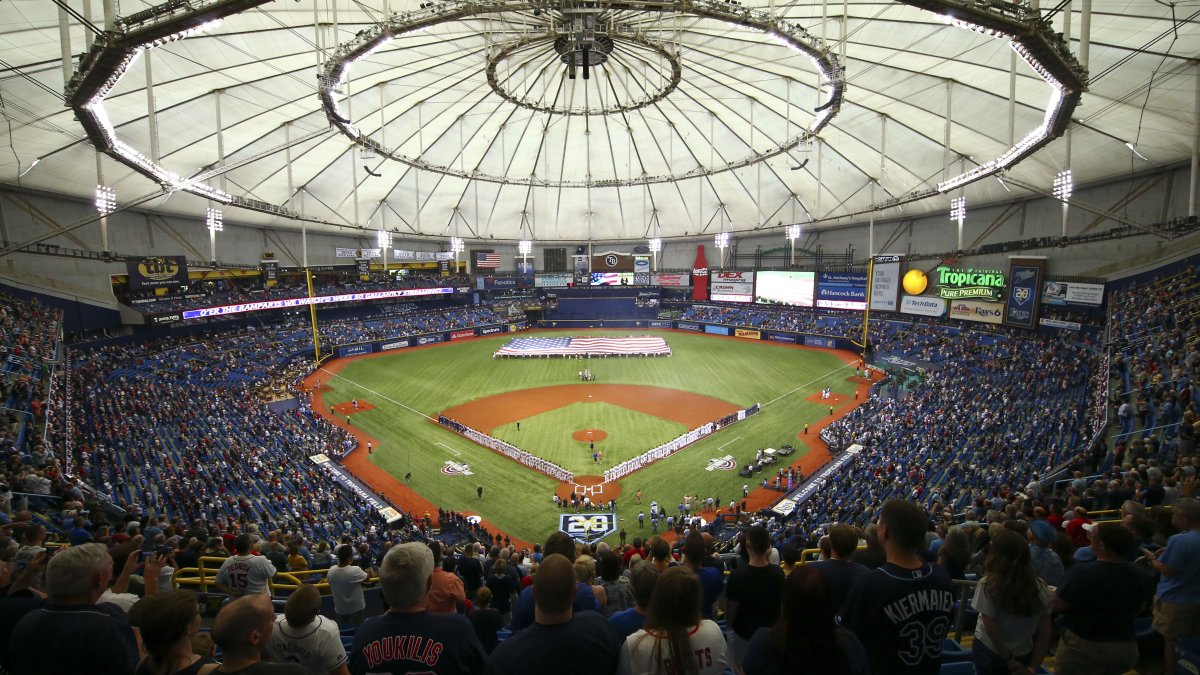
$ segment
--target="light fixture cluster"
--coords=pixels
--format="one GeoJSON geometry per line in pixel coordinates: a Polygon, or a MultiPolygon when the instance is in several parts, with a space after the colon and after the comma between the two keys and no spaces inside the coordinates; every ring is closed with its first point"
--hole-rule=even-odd
{"type": "Polygon", "coordinates": [[[649,251],[653,253],[657,253],[661,252],[662,248],[662,242],[661,238],[656,237],[648,240],[648,247],[649,251]]]}
{"type": "Polygon", "coordinates": [[[532,251],[532,241],[526,240],[522,240],[518,242],[518,249],[519,255],[525,257],[530,255],[532,251]]]}
{"type": "Polygon", "coordinates": [[[730,245],[731,233],[729,232],[720,232],[715,235],[714,242],[716,247],[723,250],[730,245]]]}
{"type": "Polygon", "coordinates": [[[221,210],[210,207],[206,209],[206,224],[209,231],[214,233],[219,232],[223,232],[223,214],[221,210]]]}
{"type": "Polygon", "coordinates": [[[393,239],[392,234],[385,230],[382,229],[377,232],[377,247],[386,250],[391,248],[393,239]]]}
{"type": "Polygon", "coordinates": [[[456,254],[461,253],[465,250],[465,245],[464,240],[460,237],[454,236],[450,238],[450,251],[456,254]]]}
{"type": "Polygon", "coordinates": [[[966,217],[966,199],[964,195],[951,200],[951,204],[950,217],[952,221],[963,221],[966,217]]]}
{"type": "Polygon", "coordinates": [[[802,229],[800,224],[795,224],[785,227],[786,238],[791,242],[794,242],[800,238],[802,229]]]}
{"type": "Polygon", "coordinates": [[[1053,196],[1063,202],[1068,202],[1073,192],[1073,178],[1072,171],[1069,169],[1057,173],[1054,179],[1053,186],[1053,196]]]}
{"type": "Polygon", "coordinates": [[[101,216],[107,216],[116,210],[117,204],[115,191],[112,187],[101,185],[97,185],[95,191],[94,203],[95,207],[101,216]]]}

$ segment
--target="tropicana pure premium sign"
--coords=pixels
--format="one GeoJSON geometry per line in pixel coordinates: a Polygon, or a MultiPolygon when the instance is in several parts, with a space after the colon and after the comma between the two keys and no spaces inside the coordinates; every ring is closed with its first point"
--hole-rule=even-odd
{"type": "Polygon", "coordinates": [[[975,298],[991,301],[1000,301],[1006,282],[1005,275],[997,270],[980,270],[968,268],[954,268],[942,266],[937,268],[938,288],[940,297],[948,299],[962,299],[975,298]]]}

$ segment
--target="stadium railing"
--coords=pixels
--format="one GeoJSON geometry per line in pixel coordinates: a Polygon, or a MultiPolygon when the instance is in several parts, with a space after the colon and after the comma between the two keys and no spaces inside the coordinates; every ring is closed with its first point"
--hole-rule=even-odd
{"type": "MultiPolygon", "coordinates": [[[[200,556],[197,567],[180,568],[173,573],[172,586],[176,589],[183,587],[198,589],[202,592],[221,592],[216,590],[210,591],[210,587],[215,588],[217,571],[227,558],[216,556],[200,556]]],[[[329,583],[325,579],[329,569],[323,568],[300,571],[281,571],[268,581],[268,587],[272,595],[289,594],[303,585],[310,585],[318,589],[324,595],[331,593],[329,583]]],[[[379,580],[377,575],[368,577],[368,583],[374,583],[379,580]]]]}

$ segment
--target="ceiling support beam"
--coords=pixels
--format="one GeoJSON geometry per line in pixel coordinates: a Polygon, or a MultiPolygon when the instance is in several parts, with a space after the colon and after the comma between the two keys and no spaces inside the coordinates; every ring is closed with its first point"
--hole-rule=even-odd
{"type": "Polygon", "coordinates": [[[1198,199],[1200,199],[1200,61],[1193,66],[1195,75],[1194,82],[1193,127],[1193,141],[1192,146],[1188,212],[1189,217],[1197,217],[1198,199]]]}
{"type": "Polygon", "coordinates": [[[71,48],[69,16],[65,8],[60,5],[58,9],[60,46],[64,80],[64,85],[70,81],[74,71],[71,48]]]}

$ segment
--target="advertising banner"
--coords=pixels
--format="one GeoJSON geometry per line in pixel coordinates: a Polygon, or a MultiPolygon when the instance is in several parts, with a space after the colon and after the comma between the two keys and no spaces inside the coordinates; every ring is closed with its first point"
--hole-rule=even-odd
{"type": "Polygon", "coordinates": [[[1041,318],[1038,323],[1043,326],[1051,327],[1060,329],[1078,331],[1082,329],[1082,323],[1045,318],[1041,318]]]}
{"type": "Polygon", "coordinates": [[[797,336],[792,334],[769,332],[768,337],[769,340],[778,342],[796,344],[797,342],[797,336]]]}
{"type": "Polygon", "coordinates": [[[340,258],[355,258],[362,257],[361,249],[345,247],[335,247],[335,257],[340,258]]]}
{"type": "Polygon", "coordinates": [[[715,301],[746,303],[754,302],[754,272],[728,271],[713,271],[710,276],[711,280],[709,299],[715,301]]]}
{"type": "Polygon", "coordinates": [[[331,303],[440,295],[454,293],[454,288],[446,287],[444,288],[429,288],[403,289],[384,291],[373,291],[326,296],[289,298],[277,300],[268,300],[183,311],[183,320],[277,309],[304,307],[314,304],[318,305],[331,303]]]}
{"type": "Polygon", "coordinates": [[[489,327],[480,328],[478,332],[481,336],[501,333],[503,330],[503,326],[487,326],[489,327]]]}
{"type": "Polygon", "coordinates": [[[692,299],[695,301],[704,301],[708,300],[708,280],[709,272],[706,258],[704,245],[701,244],[697,246],[697,251],[692,270],[692,299]]]}
{"type": "Polygon", "coordinates": [[[1038,325],[1038,317],[1040,309],[1039,294],[1042,289],[1042,279],[1046,262],[1044,258],[1010,258],[1010,282],[1007,300],[1007,309],[1004,324],[1032,330],[1038,325]]]}
{"type": "Polygon", "coordinates": [[[870,310],[875,311],[898,311],[899,296],[901,285],[900,256],[876,256],[872,271],[870,302],[870,310]]]}
{"type": "Polygon", "coordinates": [[[142,290],[160,288],[178,288],[188,284],[187,260],[185,256],[152,256],[150,257],[131,258],[126,261],[128,280],[131,290],[142,290]]]}
{"type": "Polygon", "coordinates": [[[692,331],[700,331],[701,329],[700,325],[694,323],[682,322],[676,322],[676,328],[678,329],[692,331]]]}
{"type": "Polygon", "coordinates": [[[949,302],[949,309],[948,318],[993,324],[1001,324],[1003,320],[1003,306],[997,303],[966,300],[954,300],[949,302]]]}
{"type": "Polygon", "coordinates": [[[756,295],[755,302],[763,304],[777,304],[806,307],[814,307],[815,285],[815,272],[769,271],[762,271],[757,274],[756,295]]]}
{"type": "Polygon", "coordinates": [[[672,328],[672,325],[670,321],[649,321],[649,327],[654,328],[672,328]]]}
{"type": "Polygon", "coordinates": [[[690,285],[690,279],[688,275],[679,273],[660,273],[653,276],[652,281],[653,285],[669,287],[686,287],[690,285]]]}
{"type": "Polygon", "coordinates": [[[802,504],[824,487],[835,475],[841,471],[863,451],[863,446],[854,444],[837,456],[816,474],[812,476],[796,491],[786,497],[793,503],[792,509],[802,504]]]}
{"type": "Polygon", "coordinates": [[[938,297],[924,296],[917,296],[903,295],[901,298],[901,313],[935,317],[939,317],[944,315],[946,310],[946,301],[938,297]]]}
{"type": "Polygon", "coordinates": [[[352,345],[344,347],[340,347],[338,350],[338,357],[346,357],[372,353],[373,349],[373,344],[362,344],[358,345],[352,345]]]}
{"type": "Polygon", "coordinates": [[[153,315],[146,318],[154,325],[168,324],[177,322],[181,320],[181,315],[178,313],[170,313],[166,314],[153,315]]]}
{"type": "Polygon", "coordinates": [[[352,477],[342,470],[339,465],[331,461],[323,454],[309,456],[312,461],[325,471],[340,485],[357,496],[378,512],[389,524],[396,521],[401,520],[402,516],[394,509],[379,500],[374,494],[363,487],[352,477]]]}
{"type": "Polygon", "coordinates": [[[363,248],[361,257],[369,259],[373,259],[382,258],[382,248],[363,248]]]}
{"type": "Polygon", "coordinates": [[[430,335],[420,336],[414,339],[415,344],[419,346],[423,345],[439,343],[443,342],[443,338],[441,334],[434,334],[430,335]]]}
{"type": "Polygon", "coordinates": [[[649,285],[651,278],[651,261],[649,256],[639,255],[634,257],[634,270],[633,283],[637,285],[649,285]]]}
{"type": "Polygon", "coordinates": [[[381,343],[379,349],[381,351],[390,351],[392,350],[406,348],[410,346],[410,343],[408,339],[404,340],[393,341],[381,343]]]}
{"type": "Polygon", "coordinates": [[[534,278],[535,287],[567,287],[572,281],[572,275],[565,273],[553,273],[549,274],[537,274],[534,278]]]}
{"type": "Polygon", "coordinates": [[[741,338],[755,339],[756,340],[761,339],[762,332],[758,330],[743,329],[735,329],[735,336],[741,338]]]}
{"type": "Polygon", "coordinates": [[[574,283],[581,285],[588,285],[591,279],[589,265],[589,257],[585,255],[573,255],[574,283]]]}
{"type": "Polygon", "coordinates": [[[367,258],[358,258],[356,261],[356,268],[358,277],[360,281],[365,281],[369,280],[369,270],[370,260],[367,258]]]}
{"type": "Polygon", "coordinates": [[[834,338],[814,336],[804,336],[803,343],[806,346],[831,349],[835,349],[837,344],[836,339],[834,338]]]}
{"type": "Polygon", "coordinates": [[[512,289],[526,286],[522,283],[522,278],[518,277],[483,277],[484,289],[512,289]]]}
{"type": "Polygon", "coordinates": [[[459,331],[455,331],[450,334],[450,340],[458,340],[467,338],[471,338],[475,336],[475,330],[461,330],[459,331]]]}
{"type": "Polygon", "coordinates": [[[954,268],[946,266],[939,266],[935,270],[939,296],[949,300],[964,299],[981,299],[996,302],[1002,301],[1006,282],[1005,275],[998,270],[965,268],[954,268]]]}
{"type": "Polygon", "coordinates": [[[729,336],[729,328],[724,326],[710,325],[704,325],[704,332],[711,334],[729,336]]]}
{"type": "Polygon", "coordinates": [[[633,272],[593,272],[591,275],[591,285],[596,286],[611,286],[630,285],[633,281],[633,272]]]}
{"type": "Polygon", "coordinates": [[[867,277],[866,273],[850,272],[820,272],[817,277],[816,300],[816,308],[859,310],[866,310],[866,293],[867,277]]]}
{"type": "Polygon", "coordinates": [[[1103,284],[1051,281],[1046,281],[1043,286],[1042,303],[1053,305],[1075,305],[1100,306],[1103,302],[1105,288],[1103,284]]]}

